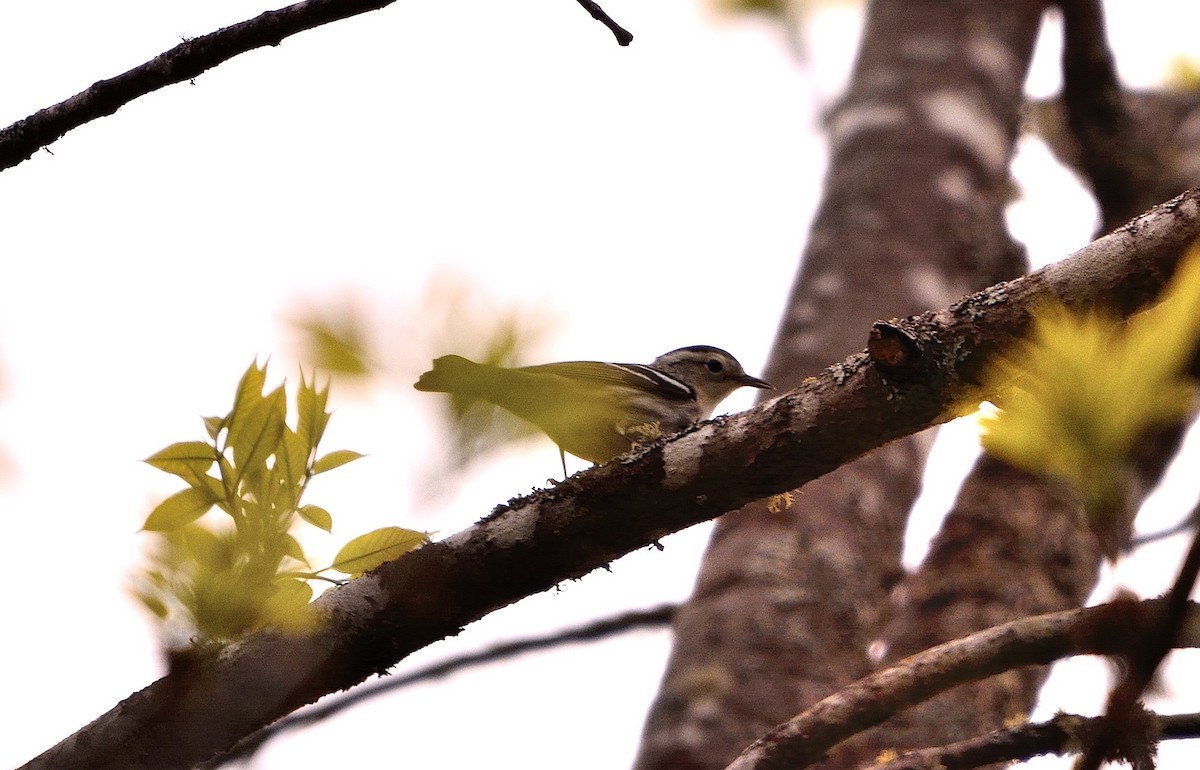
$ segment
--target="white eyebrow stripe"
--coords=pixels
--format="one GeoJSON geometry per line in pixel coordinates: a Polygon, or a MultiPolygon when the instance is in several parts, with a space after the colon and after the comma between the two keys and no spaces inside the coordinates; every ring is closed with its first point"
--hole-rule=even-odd
{"type": "Polygon", "coordinates": [[[689,398],[695,398],[694,388],[660,371],[641,364],[609,364],[615,367],[641,378],[658,387],[666,387],[677,391],[689,398]]]}

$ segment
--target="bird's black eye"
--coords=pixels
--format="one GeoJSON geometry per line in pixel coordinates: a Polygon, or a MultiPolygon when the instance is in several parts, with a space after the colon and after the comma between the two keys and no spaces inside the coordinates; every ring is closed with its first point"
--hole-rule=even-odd
{"type": "Polygon", "coordinates": [[[713,374],[720,373],[723,369],[723,364],[717,359],[713,358],[708,360],[706,364],[708,370],[713,374]]]}

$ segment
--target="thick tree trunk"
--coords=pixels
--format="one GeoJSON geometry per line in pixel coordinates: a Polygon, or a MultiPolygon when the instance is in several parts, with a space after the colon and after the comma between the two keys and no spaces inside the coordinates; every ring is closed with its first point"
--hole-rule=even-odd
{"type": "MultiPolygon", "coordinates": [[[[1044,2],[878,0],[872,4],[850,92],[828,120],[833,153],[825,194],[767,370],[767,378],[783,389],[865,345],[871,322],[942,305],[969,291],[1018,274],[1026,268],[1022,252],[1007,236],[1002,219],[1008,187],[1008,167],[1018,126],[1023,82],[1044,2]]],[[[912,437],[894,443],[807,486],[793,499],[751,505],[719,520],[692,599],[677,618],[675,644],[664,682],[645,729],[638,768],[721,768],[764,730],[874,668],[868,649],[882,633],[892,591],[903,575],[899,559],[905,519],[918,491],[926,441],[912,437]]]]}

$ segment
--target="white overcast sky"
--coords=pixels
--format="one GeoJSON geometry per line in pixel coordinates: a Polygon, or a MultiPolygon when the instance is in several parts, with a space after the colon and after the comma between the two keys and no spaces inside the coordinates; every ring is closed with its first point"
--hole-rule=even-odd
{"type": "MultiPolygon", "coordinates": [[[[258,50],[80,128],[0,179],[0,454],[10,466],[0,482],[1,553],[8,581],[0,686],[13,709],[0,735],[0,767],[27,760],[161,675],[152,627],[124,591],[143,541],[136,531],[152,503],[174,490],[172,480],[137,461],[170,442],[203,437],[198,416],[227,410],[237,378],[253,358],[271,356],[273,376],[295,376],[280,319],[295,307],[354,295],[403,319],[437,269],[452,269],[477,281],[502,302],[526,304],[561,319],[546,357],[642,361],[684,344],[724,346],[760,374],[818,195],[825,160],[815,115],[835,96],[852,59],[859,11],[847,6],[817,13],[806,36],[810,61],[800,67],[769,25],[718,20],[690,0],[609,0],[604,7],[636,37],[623,49],[572,0],[463,1],[404,2],[258,50]]],[[[479,670],[393,696],[268,748],[255,767],[324,768],[351,758],[421,767],[519,763],[529,767],[613,768],[628,765],[668,648],[666,632],[644,633],[479,670]]],[[[335,398],[327,448],[352,447],[371,456],[313,484],[312,499],[334,511],[335,536],[305,540],[318,555],[369,528],[396,523],[450,534],[556,472],[557,452],[544,441],[475,469],[456,490],[433,499],[414,484],[438,438],[428,397],[399,384],[385,392],[335,398]]],[[[253,0],[62,2],[0,4],[0,126],[140,63],[179,42],[266,10],[253,0]]],[[[404,663],[399,670],[485,644],[687,595],[708,528],[697,527],[575,583],[504,610],[404,663]]],[[[1012,225],[1042,263],[1083,245],[1093,225],[1091,205],[1034,145],[1018,160],[1027,197],[1013,208],[1012,225]],[[1067,221],[1047,220],[1065,201],[1078,213],[1067,221]]],[[[1200,28],[1190,0],[1110,2],[1122,73],[1134,84],[1151,85],[1200,28]]],[[[1089,669],[1064,687],[1092,698],[1068,707],[1093,711],[1104,681],[1089,669]]],[[[1056,48],[1050,40],[1039,58],[1030,90],[1053,92],[1056,48]]],[[[1137,568],[1118,580],[1154,594],[1167,580],[1137,568]]],[[[1164,543],[1147,560],[1172,564],[1179,546],[1164,543]]],[[[953,490],[940,482],[929,509],[953,490]]],[[[751,396],[741,393],[726,408],[745,408],[751,396]]],[[[1187,489],[1164,496],[1184,507],[1187,489]]],[[[418,374],[403,363],[398,384],[418,374]]]]}

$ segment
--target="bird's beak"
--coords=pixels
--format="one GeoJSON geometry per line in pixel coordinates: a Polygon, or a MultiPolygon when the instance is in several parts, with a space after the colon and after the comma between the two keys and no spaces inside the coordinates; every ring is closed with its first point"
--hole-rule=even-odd
{"type": "Polygon", "coordinates": [[[739,380],[740,385],[763,389],[774,389],[772,385],[765,381],[747,374],[744,374],[739,380]]]}

